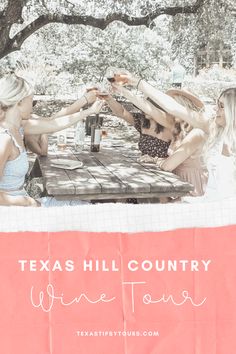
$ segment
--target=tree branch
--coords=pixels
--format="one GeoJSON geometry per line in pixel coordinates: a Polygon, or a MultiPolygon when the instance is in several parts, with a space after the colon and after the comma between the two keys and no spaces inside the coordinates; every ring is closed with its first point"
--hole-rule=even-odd
{"type": "Polygon", "coordinates": [[[68,0],[65,1],[70,4],[72,8],[75,8],[76,5],[70,1],[68,0]]]}
{"type": "MultiPolygon", "coordinates": [[[[164,14],[174,16],[177,14],[193,14],[197,12],[200,7],[204,4],[205,0],[196,0],[195,4],[191,5],[172,7],[165,7],[157,6],[155,11],[151,12],[147,15],[143,17],[135,17],[120,13],[115,13],[107,15],[105,18],[96,18],[92,16],[67,15],[61,14],[48,14],[39,16],[36,20],[32,22],[19,32],[11,39],[8,40],[7,45],[4,50],[4,55],[6,55],[16,50],[20,49],[22,44],[28,37],[39,29],[46,25],[50,23],[61,23],[70,25],[71,24],[85,25],[94,27],[99,28],[103,30],[111,23],[115,21],[120,21],[130,26],[138,26],[143,25],[148,27],[153,20],[159,16],[164,14]]],[[[14,18],[19,20],[19,12],[21,15],[23,4],[25,0],[9,0],[9,4],[11,4],[11,7],[13,3],[18,2],[22,7],[14,12],[14,18]],[[17,12],[18,18],[16,15],[17,12]]],[[[2,50],[0,50],[0,57],[2,57],[2,50]]]]}

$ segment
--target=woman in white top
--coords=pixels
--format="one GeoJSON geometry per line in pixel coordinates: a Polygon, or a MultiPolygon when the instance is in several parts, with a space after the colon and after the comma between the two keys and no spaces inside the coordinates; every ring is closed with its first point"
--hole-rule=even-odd
{"type": "Polygon", "coordinates": [[[220,95],[217,101],[216,116],[215,118],[207,128],[209,136],[205,149],[206,162],[209,173],[209,177],[206,192],[204,196],[201,200],[210,201],[233,197],[236,197],[236,88],[230,88],[223,91],[220,95]]]}

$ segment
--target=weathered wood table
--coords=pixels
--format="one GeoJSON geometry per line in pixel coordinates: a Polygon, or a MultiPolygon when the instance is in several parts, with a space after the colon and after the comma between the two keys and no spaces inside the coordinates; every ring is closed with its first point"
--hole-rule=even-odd
{"type": "Polygon", "coordinates": [[[137,158],[132,151],[123,148],[113,147],[102,147],[101,151],[97,153],[93,153],[89,151],[84,151],[80,153],[73,152],[73,150],[50,152],[48,156],[38,158],[39,166],[45,182],[45,187],[48,194],[54,196],[58,199],[106,200],[107,199],[113,199],[117,200],[129,198],[142,198],[175,197],[187,195],[193,188],[190,184],[182,181],[177,176],[172,173],[162,171],[153,164],[137,162],[137,158]],[[60,169],[51,166],[51,161],[56,158],[60,158],[72,160],[79,160],[83,162],[83,167],[75,170],[60,169]]]}

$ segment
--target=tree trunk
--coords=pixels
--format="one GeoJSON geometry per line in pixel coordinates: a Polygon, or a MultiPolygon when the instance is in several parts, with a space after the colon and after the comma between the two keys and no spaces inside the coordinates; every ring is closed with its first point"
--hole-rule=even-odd
{"type": "Polygon", "coordinates": [[[222,42],[220,42],[219,49],[219,65],[222,69],[223,67],[223,57],[224,53],[223,52],[224,48],[222,47],[224,47],[222,42]]]}

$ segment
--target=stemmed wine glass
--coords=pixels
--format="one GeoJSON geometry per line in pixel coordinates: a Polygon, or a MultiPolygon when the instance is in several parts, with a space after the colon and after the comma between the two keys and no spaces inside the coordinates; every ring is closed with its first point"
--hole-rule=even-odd
{"type": "Polygon", "coordinates": [[[108,67],[106,71],[106,72],[105,76],[107,80],[111,83],[115,82],[121,85],[127,83],[127,74],[128,74],[127,70],[120,68],[108,67]]]}

